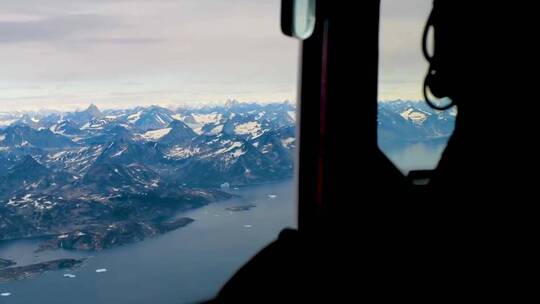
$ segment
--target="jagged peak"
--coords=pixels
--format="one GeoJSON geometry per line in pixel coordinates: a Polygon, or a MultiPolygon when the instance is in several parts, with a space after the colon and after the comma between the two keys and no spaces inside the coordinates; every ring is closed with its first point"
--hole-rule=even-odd
{"type": "Polygon", "coordinates": [[[238,100],[234,99],[228,99],[225,104],[225,108],[228,108],[229,109],[236,105],[238,105],[240,102],[238,100]]]}
{"type": "Polygon", "coordinates": [[[95,117],[98,117],[102,115],[102,114],[99,108],[93,103],[91,103],[87,109],[84,112],[88,113],[95,117]]]}

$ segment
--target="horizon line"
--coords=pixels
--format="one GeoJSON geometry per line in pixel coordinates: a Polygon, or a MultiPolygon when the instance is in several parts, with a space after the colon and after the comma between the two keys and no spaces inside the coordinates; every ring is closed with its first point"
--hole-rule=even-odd
{"type": "MultiPolygon", "coordinates": [[[[72,107],[67,106],[53,107],[42,107],[38,109],[24,109],[0,110],[0,113],[13,113],[54,112],[79,112],[84,111],[93,105],[99,109],[104,111],[117,110],[126,110],[139,108],[160,107],[174,110],[178,110],[182,108],[192,109],[193,108],[213,107],[226,106],[227,103],[232,102],[236,102],[240,104],[257,104],[264,105],[288,103],[296,107],[298,103],[287,99],[279,101],[256,101],[252,100],[244,101],[233,98],[231,98],[224,101],[216,101],[197,103],[184,102],[163,104],[165,103],[156,103],[136,105],[121,105],[109,107],[99,103],[100,102],[89,102],[84,105],[82,103],[78,103],[72,107]]],[[[381,99],[376,102],[383,103],[398,102],[402,101],[419,103],[425,101],[420,99],[406,99],[399,98],[395,99],[381,99]]]]}
{"type": "Polygon", "coordinates": [[[97,102],[89,102],[84,104],[78,103],[72,107],[67,106],[53,107],[42,107],[38,109],[24,109],[0,110],[0,114],[17,113],[49,112],[81,112],[86,110],[92,106],[92,105],[103,111],[120,110],[127,110],[140,108],[159,107],[174,110],[178,110],[182,108],[193,109],[207,107],[225,107],[230,102],[235,102],[239,104],[257,104],[261,105],[280,104],[290,104],[296,107],[297,103],[287,99],[280,101],[242,101],[233,98],[222,101],[216,101],[200,103],[190,103],[186,102],[180,103],[170,103],[166,104],[162,103],[157,103],[134,105],[120,105],[111,107],[105,106],[97,102]]]}

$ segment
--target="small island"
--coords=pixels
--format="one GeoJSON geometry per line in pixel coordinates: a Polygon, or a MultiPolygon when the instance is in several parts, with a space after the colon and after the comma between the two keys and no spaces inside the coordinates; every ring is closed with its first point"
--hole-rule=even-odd
{"type": "Polygon", "coordinates": [[[97,224],[87,228],[58,235],[55,237],[41,244],[38,251],[61,249],[85,251],[97,251],[141,241],[149,237],[154,237],[180,228],[186,226],[194,221],[192,218],[183,217],[178,219],[172,220],[138,221],[123,221],[105,225],[101,225],[97,224]]]}
{"type": "Polygon", "coordinates": [[[30,265],[0,269],[0,283],[5,282],[16,280],[20,280],[32,277],[39,274],[49,271],[53,271],[67,269],[72,269],[79,266],[83,263],[84,259],[57,259],[59,260],[54,260],[30,265]]]}
{"type": "Polygon", "coordinates": [[[237,212],[244,211],[248,211],[253,208],[257,206],[253,204],[247,204],[249,205],[244,205],[229,207],[225,209],[226,211],[237,212]]]}

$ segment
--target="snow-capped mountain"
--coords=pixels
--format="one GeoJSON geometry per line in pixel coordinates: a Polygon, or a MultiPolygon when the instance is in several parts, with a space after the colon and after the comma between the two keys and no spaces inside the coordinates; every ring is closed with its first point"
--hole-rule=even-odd
{"type": "MultiPolygon", "coordinates": [[[[292,176],[295,147],[294,107],[288,103],[264,105],[231,102],[224,106],[205,107],[200,109],[181,109],[173,110],[155,106],[118,110],[101,110],[92,104],[86,110],[64,113],[21,115],[8,126],[0,129],[0,165],[4,168],[15,168],[20,161],[30,158],[51,176],[59,174],[69,176],[61,191],[72,191],[73,187],[107,190],[102,196],[113,188],[116,196],[119,192],[141,191],[145,188],[169,185],[192,185],[200,187],[216,187],[225,182],[235,185],[266,182],[292,176]],[[99,180],[103,181],[103,187],[99,186],[99,180]]],[[[9,193],[26,194],[26,189],[15,189],[9,193]]],[[[5,196],[2,192],[0,199],[5,196]]]]}
{"type": "Polygon", "coordinates": [[[457,110],[453,108],[446,111],[437,111],[430,108],[427,104],[423,102],[397,100],[395,101],[379,102],[378,107],[378,137],[379,145],[385,148],[390,147],[407,145],[418,142],[439,144],[442,142],[446,142],[454,130],[455,118],[457,114],[457,110]]]}
{"type": "Polygon", "coordinates": [[[14,238],[61,234],[67,229],[94,229],[107,232],[111,225],[125,225],[127,220],[145,224],[140,227],[156,227],[179,209],[192,208],[230,195],[215,189],[225,183],[235,186],[270,182],[292,176],[296,145],[295,141],[294,108],[290,104],[267,105],[231,103],[226,106],[205,107],[198,109],[168,109],[156,106],[117,110],[100,110],[94,105],[83,111],[47,114],[33,113],[1,113],[6,123],[0,125],[0,240],[14,238]]]}
{"type": "MultiPolygon", "coordinates": [[[[80,227],[108,232],[112,224],[122,227],[135,221],[145,227],[153,227],[176,210],[201,205],[220,198],[228,198],[227,193],[214,189],[225,183],[236,186],[276,181],[293,175],[297,147],[296,126],[296,108],[288,102],[270,104],[242,103],[232,100],[223,106],[170,109],[154,106],[129,109],[101,110],[92,104],[86,110],[64,113],[0,113],[0,240],[49,235],[63,235],[66,229],[73,229],[72,236],[80,227]]],[[[422,103],[407,101],[379,102],[379,142],[380,146],[403,145],[419,142],[437,142],[447,140],[452,132],[456,111],[436,112],[422,103]]]]}
{"type": "Polygon", "coordinates": [[[165,127],[169,124],[174,120],[172,117],[174,114],[171,110],[156,106],[152,106],[148,108],[139,108],[135,110],[135,112],[130,114],[126,116],[121,117],[125,119],[124,123],[136,129],[144,131],[160,129],[165,127]]]}
{"type": "MultiPolygon", "coordinates": [[[[233,100],[222,106],[203,107],[196,109],[170,109],[154,106],[120,110],[100,110],[93,104],[83,111],[42,115],[35,113],[31,115],[2,113],[3,117],[10,119],[19,118],[6,127],[0,128],[0,166],[4,172],[29,156],[41,166],[54,173],[61,173],[72,177],[64,180],[72,182],[76,179],[78,187],[89,181],[97,182],[96,176],[103,176],[104,182],[113,179],[105,178],[108,173],[124,180],[121,184],[160,185],[191,185],[199,187],[216,187],[223,183],[238,185],[267,182],[293,175],[294,158],[297,145],[295,124],[296,108],[288,102],[271,104],[241,103],[233,100]]],[[[433,111],[424,102],[396,101],[379,103],[379,143],[382,147],[420,142],[435,142],[446,141],[453,131],[456,111],[433,111]]],[[[72,185],[65,185],[64,189],[71,189],[72,185]]]]}
{"type": "Polygon", "coordinates": [[[9,148],[29,147],[40,148],[64,148],[73,146],[76,144],[67,137],[54,133],[48,129],[35,129],[26,125],[15,124],[15,125],[7,127],[6,129],[0,131],[0,147],[9,148]]]}
{"type": "Polygon", "coordinates": [[[168,145],[179,145],[191,142],[197,135],[190,127],[183,122],[179,120],[174,120],[165,128],[147,132],[144,134],[147,139],[151,141],[156,141],[168,145]]]}

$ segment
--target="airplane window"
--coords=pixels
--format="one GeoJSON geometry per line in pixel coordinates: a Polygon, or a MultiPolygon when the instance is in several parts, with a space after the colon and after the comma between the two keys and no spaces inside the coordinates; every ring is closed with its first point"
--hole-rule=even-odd
{"type": "Polygon", "coordinates": [[[421,47],[423,29],[432,6],[432,1],[428,0],[401,1],[397,0],[382,0],[381,5],[380,33],[378,128],[378,143],[380,148],[393,163],[405,174],[412,170],[427,170],[435,168],[450,136],[453,132],[457,108],[453,107],[445,111],[435,111],[423,101],[422,86],[428,66],[422,54],[421,47]]]}
{"type": "Polygon", "coordinates": [[[296,201],[294,175],[296,152],[296,87],[299,41],[283,36],[279,28],[280,1],[225,1],[203,0],[162,1],[5,0],[0,3],[0,231],[0,303],[117,303],[191,303],[213,297],[232,274],[259,250],[275,239],[283,228],[296,226],[296,201]]]}

